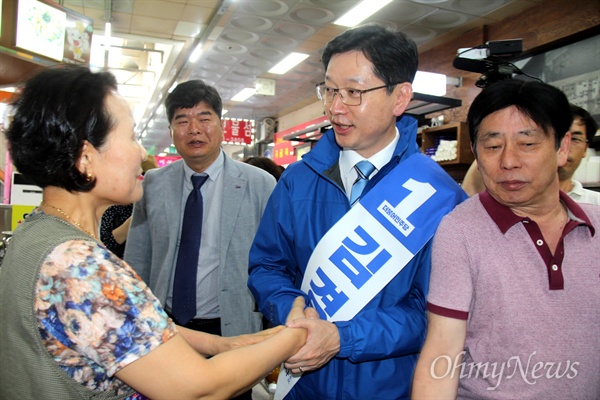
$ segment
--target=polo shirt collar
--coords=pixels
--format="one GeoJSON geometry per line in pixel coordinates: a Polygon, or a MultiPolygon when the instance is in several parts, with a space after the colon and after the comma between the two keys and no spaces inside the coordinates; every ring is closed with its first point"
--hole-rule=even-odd
{"type": "MultiPolygon", "coordinates": [[[[520,222],[527,222],[532,221],[531,218],[518,216],[510,210],[507,206],[503,205],[496,200],[486,191],[479,193],[479,199],[489,215],[504,235],[511,227],[520,222]]],[[[560,201],[566,206],[569,219],[578,222],[578,225],[582,225],[587,226],[590,231],[592,237],[595,235],[595,229],[588,217],[579,205],[564,192],[560,190],[560,201]]]]}

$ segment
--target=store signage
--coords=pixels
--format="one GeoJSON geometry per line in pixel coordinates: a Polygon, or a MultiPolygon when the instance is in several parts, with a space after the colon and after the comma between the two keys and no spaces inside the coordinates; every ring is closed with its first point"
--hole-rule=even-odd
{"type": "Polygon", "coordinates": [[[295,149],[291,142],[287,141],[282,141],[275,144],[273,150],[273,159],[277,165],[288,165],[298,160],[295,149]]]}
{"type": "Polygon", "coordinates": [[[254,130],[254,120],[247,120],[223,118],[222,122],[223,128],[223,142],[234,144],[242,144],[251,145],[253,140],[254,130]]]}
{"type": "Polygon", "coordinates": [[[155,156],[157,163],[159,167],[162,167],[169,164],[182,158],[181,156],[169,156],[171,155],[163,156],[157,156],[159,155],[155,156]]]}
{"type": "Polygon", "coordinates": [[[91,43],[93,32],[93,20],[57,4],[36,0],[19,0],[18,5],[15,47],[59,61],[67,63],[88,64],[90,59],[91,43]]]}

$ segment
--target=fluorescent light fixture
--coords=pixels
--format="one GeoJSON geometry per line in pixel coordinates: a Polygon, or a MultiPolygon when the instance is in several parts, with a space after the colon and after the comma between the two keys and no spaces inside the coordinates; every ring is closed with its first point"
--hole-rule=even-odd
{"type": "Polygon", "coordinates": [[[163,104],[161,104],[157,107],[156,114],[159,115],[163,114],[165,108],[163,104]]]}
{"type": "Polygon", "coordinates": [[[292,68],[301,62],[310,56],[307,54],[292,52],[285,58],[280,62],[268,71],[269,73],[278,74],[284,74],[292,68]]]}
{"type": "Polygon", "coordinates": [[[255,94],[255,88],[244,88],[238,93],[234,96],[232,97],[231,101],[242,102],[246,100],[250,97],[255,94]]]}
{"type": "Polygon", "coordinates": [[[439,96],[444,96],[446,93],[446,75],[442,74],[434,73],[429,72],[417,71],[415,78],[412,84],[413,90],[415,92],[432,95],[439,96]]]}
{"type": "Polygon", "coordinates": [[[392,1],[393,0],[363,0],[353,8],[337,20],[333,24],[349,27],[353,27],[357,25],[366,19],[392,1]]]}
{"type": "Polygon", "coordinates": [[[213,41],[217,39],[223,31],[224,27],[219,26],[215,26],[212,30],[208,37],[208,40],[213,40],[213,41]]]}
{"type": "Polygon", "coordinates": [[[203,47],[203,43],[199,43],[201,44],[198,44],[192,53],[189,58],[189,62],[193,63],[197,61],[202,53],[203,47]]]}
{"type": "Polygon", "coordinates": [[[112,26],[110,22],[106,22],[105,25],[105,35],[106,44],[109,45],[111,36],[112,26]]]}
{"type": "Polygon", "coordinates": [[[148,96],[149,87],[143,85],[127,84],[118,84],[118,91],[123,97],[128,98],[135,98],[140,99],[148,96]]]}
{"type": "Polygon", "coordinates": [[[226,109],[222,109],[222,117],[228,113],[228,110],[226,109]]]}

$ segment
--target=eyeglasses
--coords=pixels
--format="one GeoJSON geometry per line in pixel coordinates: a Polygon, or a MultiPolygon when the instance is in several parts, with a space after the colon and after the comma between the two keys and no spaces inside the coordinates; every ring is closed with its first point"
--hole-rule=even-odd
{"type": "Polygon", "coordinates": [[[326,86],[324,81],[316,86],[317,97],[326,104],[333,102],[335,94],[338,94],[343,104],[350,106],[357,106],[361,104],[362,100],[362,94],[376,90],[396,85],[399,83],[394,83],[363,90],[358,89],[342,88],[337,89],[326,86]]]}
{"type": "Polygon", "coordinates": [[[577,137],[573,136],[571,139],[571,143],[577,145],[582,145],[588,142],[588,140],[582,137],[577,137]]]}

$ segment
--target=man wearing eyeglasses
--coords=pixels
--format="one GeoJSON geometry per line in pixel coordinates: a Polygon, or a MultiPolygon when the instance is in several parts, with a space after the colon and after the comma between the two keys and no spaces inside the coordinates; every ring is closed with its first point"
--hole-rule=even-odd
{"type": "Polygon", "coordinates": [[[317,93],[332,126],[302,160],[287,167],[269,201],[250,252],[249,286],[263,315],[274,324],[283,324],[294,297],[303,294],[320,313],[311,318],[289,322],[289,326],[303,326],[309,330],[307,344],[284,364],[288,372],[294,376],[286,399],[401,399],[409,396],[413,370],[425,336],[426,320],[425,304],[430,270],[430,239],[439,221],[424,211],[440,193],[447,193],[444,201],[429,209],[451,209],[468,196],[435,162],[421,154],[416,143],[417,120],[403,114],[412,98],[412,83],[417,70],[418,56],[416,44],[404,34],[376,25],[365,25],[345,32],[327,44],[322,59],[326,72],[325,81],[317,86],[317,93]],[[401,247],[402,238],[413,238],[427,228],[430,232],[406,259],[396,263],[394,251],[401,247]],[[378,239],[375,227],[400,238],[388,245],[378,239]],[[397,268],[381,286],[374,285],[374,278],[390,267],[397,268]],[[361,295],[353,295],[344,285],[351,281],[361,295]],[[345,317],[335,317],[344,310],[345,317]]]}
{"type": "Polygon", "coordinates": [[[571,105],[571,111],[574,118],[570,129],[571,135],[571,145],[566,164],[558,168],[559,180],[560,189],[567,193],[575,201],[600,205],[600,192],[585,189],[580,182],[573,179],[574,174],[585,156],[590,142],[594,136],[597,130],[597,124],[591,115],[584,109],[575,105],[571,105]]]}

